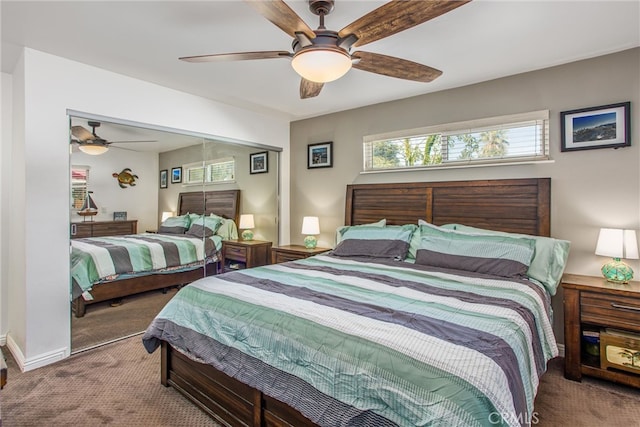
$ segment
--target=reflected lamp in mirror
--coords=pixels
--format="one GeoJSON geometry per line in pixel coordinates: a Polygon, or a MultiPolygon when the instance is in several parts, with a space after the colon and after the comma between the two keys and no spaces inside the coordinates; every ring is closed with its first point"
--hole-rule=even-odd
{"type": "Polygon", "coordinates": [[[253,214],[242,214],[240,217],[240,222],[238,228],[243,230],[241,234],[242,240],[253,240],[254,234],[252,230],[255,228],[254,218],[253,214]]]}
{"type": "Polygon", "coordinates": [[[603,275],[609,282],[618,283],[628,283],[633,277],[633,269],[620,259],[639,259],[637,239],[635,230],[630,230],[602,228],[599,233],[595,255],[612,257],[613,259],[604,265],[601,270],[603,275]]]}
{"type": "Polygon", "coordinates": [[[161,218],[161,222],[163,222],[169,218],[175,216],[175,212],[169,211],[163,211],[162,214],[161,218]]]}
{"type": "Polygon", "coordinates": [[[316,235],[320,234],[319,223],[318,217],[309,216],[305,216],[303,219],[302,229],[301,233],[306,236],[304,239],[304,246],[309,249],[315,248],[317,244],[317,240],[316,235]]]}

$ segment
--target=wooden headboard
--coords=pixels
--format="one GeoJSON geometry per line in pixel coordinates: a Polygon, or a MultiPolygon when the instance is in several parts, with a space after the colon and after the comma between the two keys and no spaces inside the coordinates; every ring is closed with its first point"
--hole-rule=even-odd
{"type": "Polygon", "coordinates": [[[180,193],[178,199],[178,215],[183,215],[189,213],[208,214],[212,213],[225,218],[232,219],[239,225],[240,205],[240,190],[225,190],[221,191],[201,191],[180,193]]]}
{"type": "Polygon", "coordinates": [[[546,236],[550,236],[550,178],[526,179],[432,182],[373,184],[356,184],[347,186],[345,217],[345,225],[355,225],[374,222],[386,217],[388,225],[416,224],[419,218],[437,225],[456,223],[483,228],[509,232],[546,236]]]}

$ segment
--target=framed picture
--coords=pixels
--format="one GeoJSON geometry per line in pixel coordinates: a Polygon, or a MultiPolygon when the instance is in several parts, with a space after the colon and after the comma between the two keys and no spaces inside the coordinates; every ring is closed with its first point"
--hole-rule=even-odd
{"type": "Polygon", "coordinates": [[[113,212],[113,217],[114,221],[126,221],[127,219],[127,212],[125,211],[117,211],[113,212]]]}
{"type": "Polygon", "coordinates": [[[630,136],[630,102],[621,103],[583,109],[561,112],[561,152],[603,148],[617,148],[631,145],[630,136]]]}
{"type": "Polygon", "coordinates": [[[268,172],[268,152],[264,151],[266,152],[262,152],[250,154],[250,174],[264,173],[268,172]]]}
{"type": "Polygon", "coordinates": [[[182,167],[175,167],[171,169],[171,183],[173,184],[182,182],[182,167]]]}
{"type": "Polygon", "coordinates": [[[308,169],[317,168],[332,167],[332,142],[323,142],[325,143],[309,144],[308,147],[308,154],[307,165],[308,169]]]}
{"type": "Polygon", "coordinates": [[[164,169],[166,170],[161,170],[160,173],[159,184],[161,189],[167,188],[168,186],[168,170],[164,169]]]}

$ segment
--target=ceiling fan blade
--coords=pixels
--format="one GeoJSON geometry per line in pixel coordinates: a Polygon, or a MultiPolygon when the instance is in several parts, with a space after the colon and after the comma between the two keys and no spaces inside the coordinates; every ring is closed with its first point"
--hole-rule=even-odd
{"type": "Polygon", "coordinates": [[[140,152],[138,151],[133,149],[117,146],[113,145],[109,145],[109,148],[114,148],[122,150],[137,152],[140,152]]]}
{"type": "Polygon", "coordinates": [[[71,129],[71,134],[81,142],[94,139],[95,138],[93,134],[92,133],[81,126],[72,126],[71,129]]]}
{"type": "Polygon", "coordinates": [[[159,142],[156,140],[122,140],[118,141],[111,141],[107,143],[109,144],[128,143],[148,143],[159,142]]]}
{"type": "Polygon", "coordinates": [[[243,60],[269,59],[274,58],[288,58],[292,57],[292,53],[285,51],[259,51],[257,52],[248,52],[230,53],[207,55],[180,57],[179,59],[183,61],[196,63],[205,62],[219,62],[243,60]]]}
{"type": "Polygon", "coordinates": [[[340,38],[344,38],[354,33],[359,39],[351,46],[361,46],[397,33],[430,20],[472,1],[470,0],[393,0],[365,15],[340,30],[338,34],[340,38]]]}
{"type": "Polygon", "coordinates": [[[352,67],[358,69],[383,75],[397,78],[422,82],[429,82],[435,79],[441,75],[443,71],[407,60],[375,53],[358,51],[351,54],[354,61],[352,67]]]}
{"type": "Polygon", "coordinates": [[[307,80],[302,77],[300,85],[300,98],[305,99],[314,97],[318,96],[322,89],[324,85],[323,83],[318,83],[307,80]]]}
{"type": "Polygon", "coordinates": [[[290,36],[295,37],[295,32],[303,32],[311,39],[315,38],[315,33],[284,1],[280,0],[261,1],[245,0],[252,8],[290,36]]]}

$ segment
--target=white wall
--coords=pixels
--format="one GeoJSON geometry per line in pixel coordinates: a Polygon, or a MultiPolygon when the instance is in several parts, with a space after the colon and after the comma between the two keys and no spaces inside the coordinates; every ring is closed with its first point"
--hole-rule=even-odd
{"type": "Polygon", "coordinates": [[[5,73],[1,73],[1,78],[0,97],[1,101],[0,108],[1,128],[0,137],[0,207],[1,205],[0,216],[0,345],[6,345],[6,336],[8,325],[8,313],[7,308],[8,294],[8,288],[1,285],[8,282],[8,268],[6,268],[8,256],[9,241],[8,237],[9,229],[9,215],[8,215],[10,195],[9,188],[9,175],[11,160],[12,107],[11,109],[12,97],[12,79],[11,75],[5,73]]]}
{"type": "MultiPolygon", "coordinates": [[[[8,260],[9,280],[1,285],[8,288],[8,327],[7,344],[22,369],[29,370],[54,362],[68,356],[70,351],[68,204],[69,198],[69,123],[66,110],[71,110],[231,139],[271,145],[288,151],[289,125],[286,120],[229,106],[26,48],[13,74],[13,159],[11,172],[2,176],[11,176],[11,216],[10,223],[12,251],[8,260]]],[[[289,201],[285,191],[281,206],[283,221],[288,221],[289,201]]],[[[283,181],[288,182],[288,154],[284,154],[283,181]]],[[[288,227],[283,227],[283,239],[288,241],[288,227]]]]}

